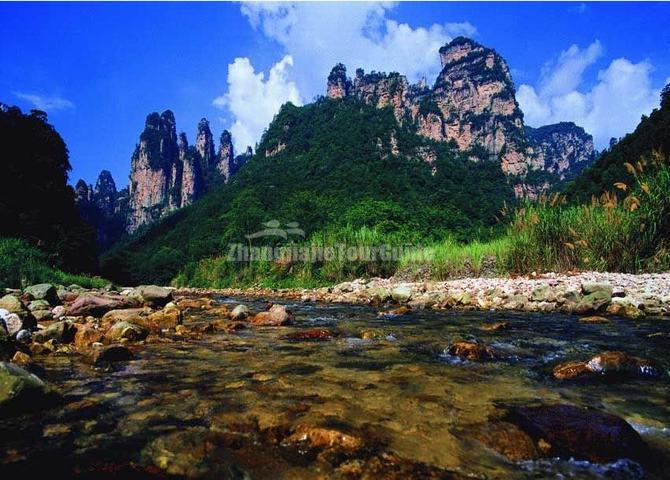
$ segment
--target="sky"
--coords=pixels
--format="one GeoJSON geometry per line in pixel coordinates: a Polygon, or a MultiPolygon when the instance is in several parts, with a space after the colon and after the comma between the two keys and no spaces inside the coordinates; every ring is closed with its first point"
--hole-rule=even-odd
{"type": "Polygon", "coordinates": [[[413,82],[425,77],[430,85],[440,71],[438,48],[456,36],[464,34],[499,52],[509,64],[526,124],[535,127],[560,121],[573,121],[593,135],[597,148],[604,148],[612,137],[620,137],[634,129],[641,117],[659,105],[659,92],[670,80],[670,3],[420,3],[121,3],[0,3],[0,102],[29,111],[32,107],[44,110],[69,147],[72,183],[81,178],[93,184],[101,168],[111,170],[119,188],[127,184],[131,156],[148,113],[172,109],[178,125],[193,143],[198,120],[208,118],[217,141],[223,129],[231,130],[236,152],[256,143],[282,103],[304,104],[325,93],[326,78],[334,63],[343,62],[352,74],[357,69],[400,72],[413,82]]]}

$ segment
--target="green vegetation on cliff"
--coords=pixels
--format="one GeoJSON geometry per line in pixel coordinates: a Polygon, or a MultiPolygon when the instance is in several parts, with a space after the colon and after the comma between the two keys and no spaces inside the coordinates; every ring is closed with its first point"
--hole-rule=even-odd
{"type": "MultiPolygon", "coordinates": [[[[247,243],[245,236],[263,229],[263,223],[274,219],[282,226],[296,222],[306,235],[290,237],[298,243],[355,242],[371,240],[360,236],[373,235],[376,242],[392,245],[414,244],[440,241],[448,236],[460,242],[490,237],[500,229],[496,216],[505,204],[513,203],[513,193],[498,164],[487,162],[472,162],[448,145],[427,140],[398,125],[390,109],[378,109],[349,99],[337,100],[322,99],[304,107],[285,105],[268,128],[257,149],[257,153],[229,184],[221,187],[193,205],[176,213],[159,224],[119,245],[103,258],[104,275],[125,282],[169,282],[178,275],[187,284],[201,269],[199,265],[225,255],[231,243],[247,243]]],[[[391,265],[378,265],[372,273],[368,264],[340,265],[326,263],[299,267],[270,264],[251,268],[278,269],[277,278],[296,276],[296,269],[308,270],[304,274],[315,281],[334,281],[347,276],[369,273],[392,274],[391,265]]],[[[248,269],[219,260],[217,284],[256,278],[248,269]]],[[[253,239],[253,245],[270,245],[285,241],[277,238],[253,239]]]]}

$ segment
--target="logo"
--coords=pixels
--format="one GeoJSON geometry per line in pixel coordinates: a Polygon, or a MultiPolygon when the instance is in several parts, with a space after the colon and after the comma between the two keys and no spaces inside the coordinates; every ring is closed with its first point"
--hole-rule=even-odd
{"type": "Polygon", "coordinates": [[[262,230],[244,236],[248,240],[267,237],[278,237],[287,240],[290,235],[295,235],[304,238],[305,234],[304,230],[300,229],[298,222],[292,222],[285,224],[285,228],[280,228],[281,224],[278,220],[271,220],[262,224],[265,228],[262,230]]]}

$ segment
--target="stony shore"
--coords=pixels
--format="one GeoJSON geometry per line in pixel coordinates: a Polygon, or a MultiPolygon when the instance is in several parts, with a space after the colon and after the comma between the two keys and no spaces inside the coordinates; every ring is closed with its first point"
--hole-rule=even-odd
{"type": "Polygon", "coordinates": [[[583,272],[576,274],[547,274],[510,278],[469,278],[438,282],[409,282],[393,279],[359,279],[325,288],[311,289],[271,289],[258,287],[243,289],[184,289],[180,291],[187,294],[284,298],[301,301],[335,302],[358,304],[381,304],[387,302],[406,304],[412,308],[457,309],[490,311],[555,312],[584,315],[597,314],[631,317],[670,315],[670,273],[637,275],[614,273],[583,272]]]}

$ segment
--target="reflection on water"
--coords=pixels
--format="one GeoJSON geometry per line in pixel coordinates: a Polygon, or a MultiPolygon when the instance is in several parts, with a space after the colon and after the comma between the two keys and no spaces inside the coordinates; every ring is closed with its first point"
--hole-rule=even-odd
{"type": "MultiPolygon", "coordinates": [[[[162,476],[166,474],[218,478],[355,478],[363,475],[408,478],[474,476],[484,478],[540,478],[561,475],[574,478],[640,478],[643,474],[639,465],[626,461],[605,465],[553,460],[512,463],[478,443],[473,432],[486,426],[488,418],[500,405],[561,402],[597,408],[626,418],[663,457],[670,452],[668,380],[603,383],[559,383],[549,376],[553,365],[564,360],[585,359],[602,350],[622,350],[670,366],[670,342],[667,336],[647,337],[651,333],[670,330],[667,320],[616,320],[611,324],[580,324],[571,316],[538,314],[423,312],[392,318],[379,318],[373,308],[355,306],[295,304],[296,327],[256,328],[232,334],[211,334],[195,340],[148,344],[137,351],[137,360],[117,366],[114,371],[98,371],[72,356],[44,357],[42,378],[60,387],[66,403],[46,412],[3,421],[0,460],[5,470],[71,472],[84,476],[162,476]],[[500,359],[487,362],[463,361],[445,354],[445,347],[457,340],[478,340],[494,348],[500,359]],[[293,341],[284,337],[299,328],[329,328],[336,336],[330,341],[293,341]],[[317,428],[326,445],[333,445],[328,432],[338,432],[336,449],[304,447],[304,428],[317,428]],[[483,331],[480,325],[500,321],[509,323],[504,330],[483,331]]],[[[221,302],[244,303],[259,311],[262,302],[220,298],[221,302]]],[[[203,321],[187,317],[186,324],[203,321]]]]}

